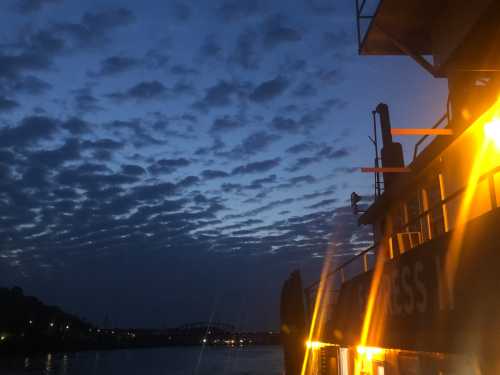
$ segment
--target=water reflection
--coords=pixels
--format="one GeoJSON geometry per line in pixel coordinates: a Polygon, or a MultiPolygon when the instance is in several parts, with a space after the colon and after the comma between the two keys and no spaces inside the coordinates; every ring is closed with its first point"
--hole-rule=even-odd
{"type": "Polygon", "coordinates": [[[201,347],[174,348],[89,352],[66,354],[48,354],[44,356],[21,358],[17,360],[0,360],[0,373],[12,375],[42,374],[47,375],[157,375],[212,375],[216,374],[235,375],[282,375],[282,352],[280,347],[258,347],[226,348],[205,347],[201,361],[197,366],[201,347]]]}
{"type": "Polygon", "coordinates": [[[52,369],[52,354],[48,352],[46,361],[45,370],[46,374],[50,374],[52,369]]]}

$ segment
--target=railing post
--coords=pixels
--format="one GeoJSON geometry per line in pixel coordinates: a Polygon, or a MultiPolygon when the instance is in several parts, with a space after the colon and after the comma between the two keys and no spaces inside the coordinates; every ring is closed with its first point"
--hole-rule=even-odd
{"type": "Polygon", "coordinates": [[[366,252],[363,256],[363,260],[364,272],[367,272],[368,270],[368,263],[367,254],[366,252]]]}
{"type": "MultiPolygon", "coordinates": [[[[442,208],[443,218],[444,228],[445,232],[449,232],[448,212],[446,203],[442,203],[442,208]]],[[[446,198],[445,188],[443,175],[440,172],[438,176],[439,181],[440,191],[440,196],[441,202],[443,202],[446,198]]]]}

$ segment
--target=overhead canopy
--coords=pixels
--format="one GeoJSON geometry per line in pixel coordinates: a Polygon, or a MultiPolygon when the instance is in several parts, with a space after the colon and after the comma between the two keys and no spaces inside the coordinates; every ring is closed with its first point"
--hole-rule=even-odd
{"type": "Polygon", "coordinates": [[[427,55],[432,53],[432,29],[437,16],[442,12],[444,0],[380,0],[378,8],[361,44],[361,54],[366,55],[397,55],[404,54],[393,42],[388,35],[395,37],[401,42],[416,53],[423,55],[427,55]]]}
{"type": "MultiPolygon", "coordinates": [[[[362,32],[360,43],[360,54],[365,55],[400,55],[409,54],[413,56],[432,55],[435,69],[441,72],[453,70],[497,70],[500,66],[500,57],[497,51],[497,47],[500,40],[500,1],[494,0],[379,0],[376,10],[373,15],[359,14],[363,16],[373,16],[362,32]]],[[[358,19],[362,23],[367,17],[358,19]]]]}

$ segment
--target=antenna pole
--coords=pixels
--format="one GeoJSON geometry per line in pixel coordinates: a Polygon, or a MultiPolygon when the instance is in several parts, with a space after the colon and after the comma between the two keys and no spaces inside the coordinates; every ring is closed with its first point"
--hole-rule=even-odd
{"type": "MultiPolygon", "coordinates": [[[[376,111],[372,111],[373,125],[373,131],[374,137],[372,140],[373,145],[374,143],[375,153],[375,158],[374,160],[375,168],[379,168],[379,160],[378,141],[377,130],[376,111]]],[[[379,172],[375,172],[374,175],[374,182],[375,196],[378,197],[381,195],[380,176],[379,172]]]]}

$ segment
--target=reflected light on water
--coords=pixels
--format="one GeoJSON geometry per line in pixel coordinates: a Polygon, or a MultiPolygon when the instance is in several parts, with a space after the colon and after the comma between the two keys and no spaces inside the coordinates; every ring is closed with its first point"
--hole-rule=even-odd
{"type": "Polygon", "coordinates": [[[52,369],[52,354],[48,352],[45,364],[45,367],[46,373],[50,374],[50,373],[52,369]]]}

